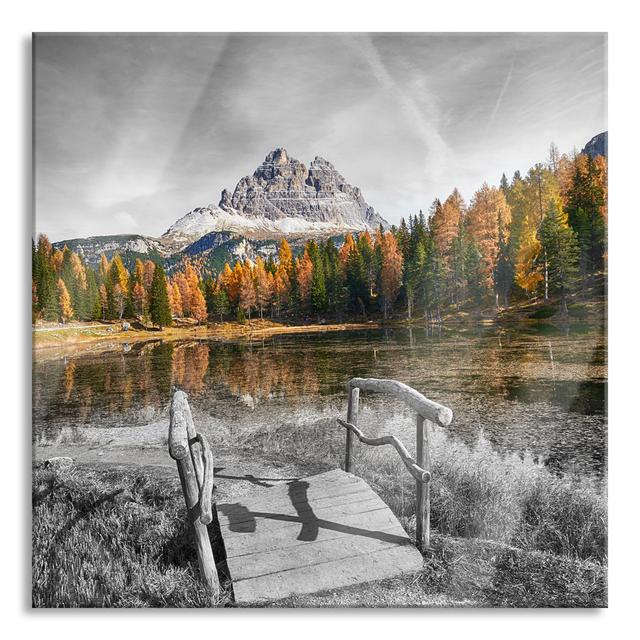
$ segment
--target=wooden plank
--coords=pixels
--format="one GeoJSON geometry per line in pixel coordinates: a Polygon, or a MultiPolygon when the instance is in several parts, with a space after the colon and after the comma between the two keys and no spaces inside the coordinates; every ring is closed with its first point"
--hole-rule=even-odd
{"type": "Polygon", "coordinates": [[[222,511],[218,519],[224,522],[224,526],[228,528],[228,535],[233,538],[259,529],[261,533],[282,527],[282,522],[287,522],[286,518],[297,518],[302,522],[307,522],[321,518],[329,518],[337,516],[342,516],[370,511],[375,508],[383,509],[387,506],[377,497],[363,492],[359,494],[351,494],[334,499],[339,502],[332,502],[320,507],[307,506],[294,511],[284,509],[276,513],[248,510],[244,513],[238,512],[236,516],[230,517],[222,511]]]}
{"type": "Polygon", "coordinates": [[[284,508],[290,505],[303,503],[309,501],[329,500],[334,497],[372,491],[364,481],[360,481],[340,484],[335,482],[305,487],[301,485],[293,487],[291,491],[288,486],[275,493],[275,487],[243,497],[236,503],[223,503],[227,513],[233,513],[233,511],[242,511],[259,506],[263,508],[284,508]]]}
{"type": "Polygon", "coordinates": [[[317,531],[315,526],[307,528],[314,533],[308,536],[309,539],[297,539],[303,531],[303,526],[299,523],[289,523],[281,528],[262,533],[249,534],[231,539],[229,545],[225,536],[225,546],[228,558],[250,555],[272,550],[325,539],[335,539],[350,537],[381,537],[393,540],[397,543],[402,543],[409,540],[401,528],[394,534],[384,533],[398,523],[387,509],[378,509],[364,514],[358,514],[341,518],[339,522],[323,519],[317,522],[317,531]]]}
{"type": "Polygon", "coordinates": [[[407,572],[419,571],[422,566],[422,557],[414,546],[388,548],[380,551],[298,568],[234,582],[234,592],[237,603],[256,603],[280,599],[293,595],[312,593],[388,578],[407,572]]]}
{"type": "MultiPolygon", "coordinates": [[[[340,544],[336,544],[335,538],[320,539],[312,542],[303,543],[253,554],[249,557],[235,558],[233,576],[237,580],[260,576],[325,562],[328,557],[337,560],[370,553],[397,546],[400,543],[383,538],[373,537],[347,536],[343,535],[340,544]]],[[[383,530],[380,533],[397,534],[397,525],[383,530]]],[[[411,541],[405,537],[405,544],[410,545],[411,541]]]]}
{"type": "Polygon", "coordinates": [[[336,495],[318,498],[278,503],[263,503],[252,501],[244,501],[231,504],[222,502],[218,506],[219,516],[229,522],[230,526],[235,523],[239,524],[250,519],[255,511],[263,513],[271,511],[284,514],[297,514],[314,509],[325,509],[333,505],[337,506],[354,502],[359,502],[365,499],[370,499],[374,497],[383,505],[383,501],[369,490],[358,488],[357,490],[345,491],[336,495]]]}
{"type": "Polygon", "coordinates": [[[218,516],[227,554],[227,563],[233,581],[236,603],[243,604],[279,598],[298,593],[310,593],[393,576],[406,571],[418,571],[422,565],[422,558],[391,511],[363,480],[339,469],[281,486],[273,487],[244,498],[239,503],[218,505],[218,516]]]}

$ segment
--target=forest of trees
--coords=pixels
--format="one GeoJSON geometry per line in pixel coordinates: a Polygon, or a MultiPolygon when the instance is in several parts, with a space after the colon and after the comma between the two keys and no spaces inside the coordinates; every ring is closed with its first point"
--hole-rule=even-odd
{"type": "Polygon", "coordinates": [[[202,260],[184,260],[168,277],[162,265],[138,259],[129,271],[117,253],[110,261],[103,254],[97,271],[69,248],[55,249],[43,234],[32,247],[32,281],[33,319],[50,321],[139,319],[161,327],[172,325],[173,319],[188,317],[199,323],[256,317],[364,318],[373,315],[417,318],[439,322],[444,310],[471,306],[507,308],[512,300],[557,297],[566,312],[568,296],[606,268],[607,182],[607,159],[598,155],[595,159],[583,154],[561,155],[552,144],[547,162],[534,165],[524,177],[517,171],[510,181],[503,175],[498,187],[483,184],[467,205],[456,188],[444,202],[435,199],[426,217],[421,210],[387,232],[380,228],[374,233],[347,234],[339,247],[331,240],[309,240],[300,255],[294,256],[288,242],[282,239],[277,255],[225,264],[220,273],[209,273],[202,260]]]}

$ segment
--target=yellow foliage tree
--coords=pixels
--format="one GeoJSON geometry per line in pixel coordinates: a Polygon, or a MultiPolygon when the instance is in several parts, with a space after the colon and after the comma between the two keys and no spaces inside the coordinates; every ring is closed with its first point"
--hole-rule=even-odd
{"type": "Polygon", "coordinates": [[[273,294],[272,283],[267,272],[262,258],[258,257],[256,260],[256,264],[254,272],[256,295],[256,303],[260,314],[260,318],[262,319],[264,309],[268,307],[271,302],[272,296],[273,294]]]}
{"type": "Polygon", "coordinates": [[[403,259],[398,247],[395,236],[391,232],[387,231],[381,237],[380,243],[382,259],[381,270],[381,286],[384,302],[384,319],[388,317],[389,310],[392,306],[396,298],[402,282],[402,273],[403,259]]]}
{"type": "Polygon", "coordinates": [[[287,274],[287,277],[289,277],[292,271],[293,265],[293,257],[291,249],[287,241],[283,238],[280,244],[278,256],[279,264],[287,274]]]}
{"type": "Polygon", "coordinates": [[[59,312],[61,321],[65,323],[73,317],[73,308],[71,302],[71,298],[64,282],[60,277],[57,282],[58,296],[59,312]]]}
{"type": "Polygon", "coordinates": [[[515,262],[515,279],[518,285],[530,296],[533,294],[544,277],[537,262],[541,249],[541,244],[537,236],[537,230],[535,224],[527,215],[523,221],[518,249],[515,262]]]}
{"type": "Polygon", "coordinates": [[[341,263],[343,267],[345,266],[348,258],[351,251],[356,249],[356,243],[351,233],[347,233],[343,244],[340,249],[339,254],[339,258],[341,263]]]}
{"type": "Polygon", "coordinates": [[[179,288],[176,282],[171,283],[171,295],[169,296],[170,304],[173,316],[178,317],[182,317],[183,313],[182,296],[179,288]]]}
{"type": "MultiPolygon", "coordinates": [[[[302,257],[296,260],[296,270],[300,300],[304,308],[308,305],[310,298],[312,278],[313,278],[313,263],[305,247],[305,251],[302,257]]],[[[353,243],[353,238],[350,239],[353,243]]],[[[347,235],[351,238],[350,234],[347,235]]]]}
{"type": "Polygon", "coordinates": [[[205,299],[200,288],[196,285],[191,291],[191,299],[190,304],[192,317],[196,319],[199,325],[200,324],[206,321],[208,317],[206,303],[205,299]]]}

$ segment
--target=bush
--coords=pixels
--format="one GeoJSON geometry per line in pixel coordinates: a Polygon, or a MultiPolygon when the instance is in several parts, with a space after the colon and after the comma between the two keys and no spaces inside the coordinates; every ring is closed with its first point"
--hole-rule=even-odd
{"type": "MultiPolygon", "coordinates": [[[[596,481],[555,477],[545,466],[535,463],[530,457],[498,453],[482,434],[473,447],[453,440],[442,429],[433,429],[430,436],[432,451],[431,526],[441,534],[466,538],[484,538],[514,545],[523,549],[546,551],[584,559],[605,560],[607,555],[607,525],[606,500],[596,481]]],[[[415,526],[414,487],[395,452],[372,451],[369,447],[361,456],[358,472],[371,482],[394,511],[409,528],[415,526]]]]}
{"type": "Polygon", "coordinates": [[[538,309],[530,314],[529,313],[529,318],[534,319],[545,319],[549,318],[553,316],[557,313],[557,308],[552,306],[543,306],[538,309]]]}

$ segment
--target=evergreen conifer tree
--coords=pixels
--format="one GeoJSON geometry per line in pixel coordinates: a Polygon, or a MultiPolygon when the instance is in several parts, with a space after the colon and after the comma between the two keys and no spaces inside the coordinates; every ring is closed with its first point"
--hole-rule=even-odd
{"type": "Polygon", "coordinates": [[[161,265],[156,265],[154,270],[151,288],[149,309],[152,322],[161,329],[166,326],[171,326],[172,319],[167,287],[166,277],[164,269],[161,265]]]}
{"type": "Polygon", "coordinates": [[[560,293],[563,311],[567,313],[567,295],[575,285],[578,275],[578,266],[580,251],[576,233],[569,227],[567,214],[563,210],[558,199],[551,202],[543,223],[541,233],[542,244],[548,258],[549,283],[551,290],[560,293]]]}

